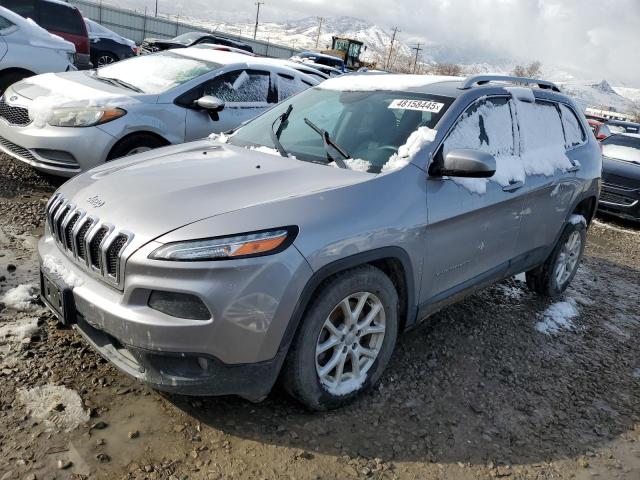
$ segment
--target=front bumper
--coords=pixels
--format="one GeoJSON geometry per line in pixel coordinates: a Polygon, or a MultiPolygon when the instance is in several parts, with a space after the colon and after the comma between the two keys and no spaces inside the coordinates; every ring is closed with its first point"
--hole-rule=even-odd
{"type": "Polygon", "coordinates": [[[124,372],[157,389],[192,395],[217,395],[236,394],[252,400],[263,398],[273,386],[283,361],[287,346],[283,339],[301,292],[312,273],[304,258],[293,246],[277,255],[232,261],[183,263],[147,260],[148,254],[159,245],[155,242],[139,250],[127,260],[124,289],[119,291],[90,274],[65,256],[48,232],[41,240],[38,247],[40,258],[58,265],[82,281],[73,290],[78,330],[103,356],[124,372]],[[173,317],[152,309],[147,305],[151,290],[191,293],[200,297],[212,314],[211,320],[190,320],[173,317]]]}
{"type": "Polygon", "coordinates": [[[74,128],[54,127],[46,126],[42,128],[35,127],[32,123],[26,126],[12,125],[0,117],[0,150],[8,155],[32,166],[41,171],[51,174],[66,177],[71,177],[81,172],[102,164],[105,160],[107,154],[116,141],[114,137],[98,127],[74,128]]]}
{"type": "Polygon", "coordinates": [[[598,208],[601,211],[630,220],[640,221],[640,188],[631,188],[614,184],[604,183],[602,187],[598,208]]]}

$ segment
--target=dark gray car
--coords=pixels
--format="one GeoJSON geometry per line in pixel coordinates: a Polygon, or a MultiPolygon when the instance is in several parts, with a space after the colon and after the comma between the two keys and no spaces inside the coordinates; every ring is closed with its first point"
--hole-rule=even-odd
{"type": "Polygon", "coordinates": [[[543,296],[561,294],[575,275],[585,244],[586,230],[598,202],[601,164],[600,150],[581,112],[553,84],[523,79],[484,77],[467,78],[364,74],[333,78],[280,104],[228,136],[170,147],[120,160],[75,177],[60,188],[47,205],[48,225],[39,247],[42,264],[43,299],[65,322],[74,323],[90,344],[123,371],[158,389],[193,395],[236,394],[255,401],[265,397],[280,375],[288,391],[313,410],[340,406],[379,381],[394,348],[397,334],[428,318],[433,312],[491,283],[525,271],[528,285],[543,296]]]}

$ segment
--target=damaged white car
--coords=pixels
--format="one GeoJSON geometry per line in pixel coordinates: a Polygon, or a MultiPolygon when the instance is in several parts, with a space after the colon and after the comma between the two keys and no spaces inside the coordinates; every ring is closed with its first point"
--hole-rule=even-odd
{"type": "Polygon", "coordinates": [[[318,83],[318,79],[284,66],[234,53],[195,48],[187,48],[134,58],[89,71],[39,75],[10,86],[0,100],[0,150],[46,173],[68,177],[113,159],[171,144],[177,144],[233,129],[284,99],[318,83]]]}

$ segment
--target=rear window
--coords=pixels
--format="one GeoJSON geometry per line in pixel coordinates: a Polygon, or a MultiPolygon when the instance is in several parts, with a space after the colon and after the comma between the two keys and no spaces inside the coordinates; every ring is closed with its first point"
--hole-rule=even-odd
{"type": "Polygon", "coordinates": [[[0,5],[26,18],[31,18],[34,20],[36,19],[34,2],[27,0],[0,0],[0,5]]]}
{"type": "Polygon", "coordinates": [[[39,8],[39,17],[38,21],[39,25],[47,30],[82,36],[86,36],[86,31],[84,22],[79,10],[73,7],[62,4],[45,2],[41,2],[39,8]]]}

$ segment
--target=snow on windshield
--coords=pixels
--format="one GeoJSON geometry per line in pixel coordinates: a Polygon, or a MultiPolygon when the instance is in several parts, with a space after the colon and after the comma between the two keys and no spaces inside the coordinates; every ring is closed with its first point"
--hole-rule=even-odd
{"type": "Polygon", "coordinates": [[[526,175],[539,175],[552,176],[556,170],[565,170],[573,166],[566,154],[565,141],[561,120],[554,105],[517,100],[502,103],[482,100],[462,116],[444,144],[443,155],[455,149],[473,149],[492,154],[496,161],[496,173],[489,179],[475,178],[450,177],[451,180],[474,193],[481,194],[485,193],[489,181],[495,182],[502,186],[507,186],[511,182],[526,182],[526,175]],[[514,139],[511,107],[519,122],[521,151],[518,156],[514,139]]]}
{"type": "Polygon", "coordinates": [[[319,88],[327,90],[346,91],[401,91],[411,88],[420,87],[444,81],[461,81],[460,77],[417,75],[398,75],[376,74],[355,74],[351,75],[345,75],[329,79],[320,84],[319,88]]]}
{"type": "Polygon", "coordinates": [[[116,78],[137,87],[146,93],[153,94],[161,93],[184,83],[218,68],[218,64],[174,54],[169,52],[150,55],[140,56],[124,61],[105,66],[98,69],[98,76],[106,78],[116,78]]]}

